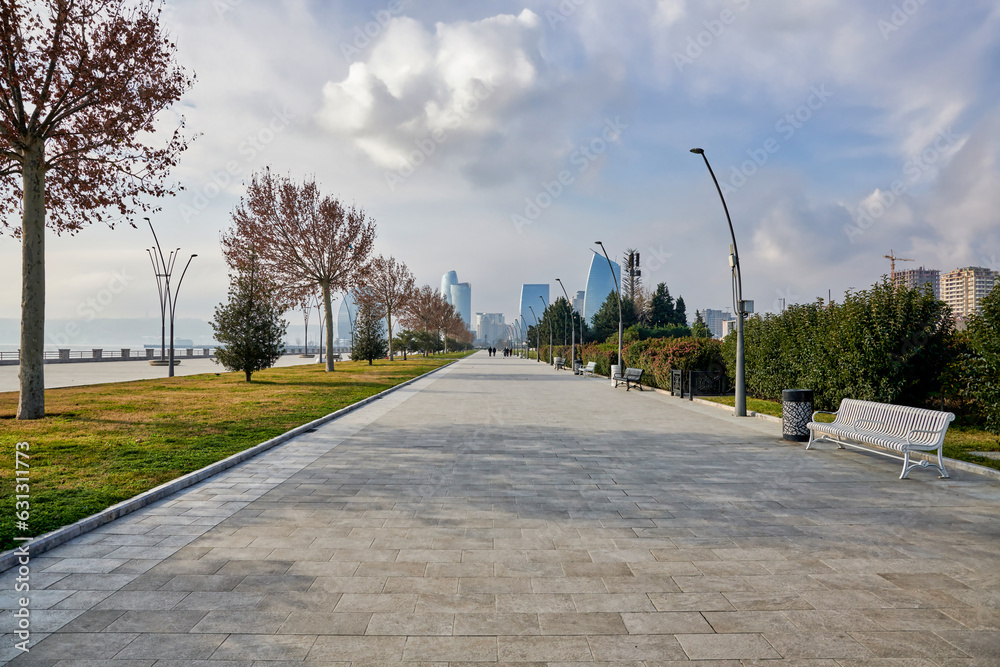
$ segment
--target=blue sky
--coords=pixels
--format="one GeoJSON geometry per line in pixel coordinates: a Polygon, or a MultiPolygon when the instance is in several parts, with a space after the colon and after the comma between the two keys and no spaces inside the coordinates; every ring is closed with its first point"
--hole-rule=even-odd
{"type": "MultiPolygon", "coordinates": [[[[448,269],[473,285],[473,310],[515,315],[521,283],[564,281],[569,290],[583,289],[593,240],[600,239],[617,258],[630,246],[642,252],[646,285],[663,281],[694,310],[729,305],[728,228],[710,177],[691,147],[703,147],[725,188],[741,252],[745,294],[760,310],[866,287],[888,272],[889,248],[918,265],[945,270],[974,264],[1000,270],[998,151],[1000,147],[1000,6],[987,0],[881,2],[870,0],[669,0],[525,2],[180,0],[168,3],[167,20],[179,43],[179,59],[199,80],[177,109],[197,137],[173,176],[187,188],[153,219],[163,244],[197,253],[178,312],[207,319],[225,295],[228,280],[217,241],[250,173],[267,165],[294,176],[315,175],[327,190],[368,209],[379,225],[378,252],[406,261],[421,283],[437,284],[448,269]]],[[[49,238],[48,318],[74,318],[83,304],[124,272],[128,284],[103,306],[102,317],[129,317],[156,312],[156,292],[144,250],[150,243],[148,230],[90,228],[71,238],[49,238]]],[[[19,244],[8,237],[0,243],[0,274],[6,285],[19,285],[19,244]]],[[[19,293],[11,288],[0,294],[2,316],[18,317],[19,293]]]]}

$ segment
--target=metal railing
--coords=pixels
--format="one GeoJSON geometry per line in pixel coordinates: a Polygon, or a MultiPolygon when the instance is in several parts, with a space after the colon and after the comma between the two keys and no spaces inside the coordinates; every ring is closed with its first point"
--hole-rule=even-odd
{"type": "Polygon", "coordinates": [[[728,377],[723,369],[706,371],[691,371],[671,370],[671,395],[678,395],[682,398],[686,397],[691,398],[698,395],[709,396],[718,396],[725,395],[729,392],[728,377]]]}

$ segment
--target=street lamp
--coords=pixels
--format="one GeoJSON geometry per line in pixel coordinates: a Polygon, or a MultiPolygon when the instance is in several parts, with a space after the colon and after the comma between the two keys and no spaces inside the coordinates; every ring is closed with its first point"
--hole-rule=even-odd
{"type": "MultiPolygon", "coordinates": [[[[553,343],[552,316],[551,318],[551,312],[548,319],[549,320],[550,336],[550,347],[549,351],[550,361],[550,365],[554,366],[554,358],[552,353],[553,343]]],[[[542,302],[546,309],[548,309],[548,305],[543,297],[539,295],[539,298],[542,302]]],[[[543,318],[545,313],[543,309],[543,318]]]]}
{"type": "Polygon", "coordinates": [[[702,148],[693,148],[690,152],[701,155],[707,167],[714,182],[722,202],[731,234],[732,245],[731,249],[730,262],[733,279],[734,296],[737,315],[737,338],[736,361],[735,414],[742,417],[747,416],[746,405],[744,340],[744,322],[746,314],[746,303],[742,297],[741,271],[736,240],[733,226],[726,202],[718,182],[702,148]]]}
{"type": "Polygon", "coordinates": [[[575,326],[573,326],[572,319],[574,313],[572,303],[569,298],[567,290],[560,279],[556,278],[556,281],[560,284],[571,310],[571,363],[570,367],[575,373],[575,326]]]}
{"type": "Polygon", "coordinates": [[[191,254],[185,266],[175,289],[171,288],[170,282],[175,263],[179,255],[180,248],[171,251],[165,260],[154,229],[149,218],[144,218],[149,225],[156,244],[156,255],[151,248],[146,250],[151,260],[156,278],[161,307],[161,364],[164,358],[165,336],[165,325],[166,315],[169,310],[170,324],[170,341],[168,365],[168,377],[174,377],[174,328],[176,301],[183,279],[192,260],[198,254],[191,254]]]}
{"type": "Polygon", "coordinates": [[[595,244],[600,246],[605,257],[608,262],[609,268],[615,283],[616,290],[616,294],[618,298],[619,312],[619,324],[618,347],[618,363],[619,369],[621,372],[622,362],[623,328],[622,309],[622,303],[618,279],[613,270],[613,266],[601,241],[595,241],[595,244]]]}
{"type": "Polygon", "coordinates": [[[536,361],[540,363],[540,323],[531,306],[529,304],[529,309],[534,318],[536,322],[536,361]]]}

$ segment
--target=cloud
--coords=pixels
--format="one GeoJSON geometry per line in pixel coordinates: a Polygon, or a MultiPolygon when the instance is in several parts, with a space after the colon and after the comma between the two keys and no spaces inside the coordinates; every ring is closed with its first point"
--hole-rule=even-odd
{"type": "Polygon", "coordinates": [[[400,169],[411,163],[410,156],[424,141],[437,136],[436,144],[476,143],[502,134],[508,113],[541,86],[540,78],[545,67],[537,49],[542,25],[539,16],[527,9],[516,15],[503,14],[476,21],[438,22],[432,31],[410,16],[394,17],[367,54],[367,59],[352,63],[345,79],[328,82],[323,89],[323,104],[317,115],[320,125],[333,133],[349,137],[357,148],[378,166],[388,169],[400,169]]]}

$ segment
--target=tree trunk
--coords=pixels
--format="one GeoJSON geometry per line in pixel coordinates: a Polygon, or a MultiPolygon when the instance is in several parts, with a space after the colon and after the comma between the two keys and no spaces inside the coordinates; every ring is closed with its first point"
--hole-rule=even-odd
{"type": "Polygon", "coordinates": [[[389,357],[390,361],[394,361],[393,345],[392,334],[392,327],[391,308],[387,308],[386,313],[388,345],[389,357]]]}
{"type": "MultiPolygon", "coordinates": [[[[326,329],[325,333],[326,339],[327,354],[325,370],[328,372],[334,372],[334,361],[331,354],[333,343],[333,319],[331,305],[331,296],[329,283],[321,285],[324,305],[324,317],[326,325],[326,329]]],[[[347,296],[345,293],[345,300],[347,296]]]]}
{"type": "Polygon", "coordinates": [[[251,371],[245,371],[246,382],[250,383],[252,381],[251,379],[252,375],[251,371]]]}
{"type": "Polygon", "coordinates": [[[44,249],[45,209],[45,186],[44,143],[40,141],[27,146],[22,167],[23,191],[22,248],[22,298],[20,361],[19,374],[20,390],[17,420],[42,419],[45,415],[44,398],[45,254],[44,249]]]}

